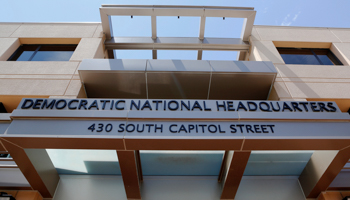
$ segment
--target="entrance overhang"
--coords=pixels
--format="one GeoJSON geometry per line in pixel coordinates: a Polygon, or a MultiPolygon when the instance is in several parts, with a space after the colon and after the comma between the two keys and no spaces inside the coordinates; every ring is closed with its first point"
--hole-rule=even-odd
{"type": "Polygon", "coordinates": [[[87,97],[92,98],[122,98],[167,99],[218,99],[243,100],[247,99],[254,100],[267,100],[277,74],[277,70],[271,62],[247,61],[215,61],[181,60],[152,60],[130,59],[84,59],[78,70],[81,81],[85,88],[87,97]]]}

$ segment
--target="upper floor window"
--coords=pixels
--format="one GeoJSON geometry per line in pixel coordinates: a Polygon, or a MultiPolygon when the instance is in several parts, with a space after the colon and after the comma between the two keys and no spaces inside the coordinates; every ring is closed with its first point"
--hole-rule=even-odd
{"type": "Polygon", "coordinates": [[[343,65],[329,49],[319,49],[297,48],[276,48],[279,52],[285,63],[286,64],[295,64],[316,65],[343,65]]]}
{"type": "Polygon", "coordinates": [[[69,61],[77,45],[21,45],[15,52],[8,60],[9,61],[69,61]]]}

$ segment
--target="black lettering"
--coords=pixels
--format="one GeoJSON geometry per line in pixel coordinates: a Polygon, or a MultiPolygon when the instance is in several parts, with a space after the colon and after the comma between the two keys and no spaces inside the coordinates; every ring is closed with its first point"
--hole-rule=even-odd
{"type": "Polygon", "coordinates": [[[317,109],[317,105],[315,105],[316,103],[315,102],[311,102],[310,105],[313,112],[319,112],[321,111],[317,109]]]}
{"type": "Polygon", "coordinates": [[[261,133],[260,129],[260,125],[254,125],[255,134],[256,133],[261,133]]]}
{"type": "Polygon", "coordinates": [[[302,112],[302,110],[298,107],[298,103],[294,102],[291,102],[291,104],[295,112],[297,110],[302,112]]]}
{"type": "Polygon", "coordinates": [[[264,102],[260,102],[259,105],[260,110],[264,111],[265,112],[272,112],[271,108],[270,110],[270,105],[268,103],[264,102]],[[265,109],[262,105],[266,106],[266,107],[265,109]]]}
{"type": "Polygon", "coordinates": [[[278,105],[278,109],[275,109],[273,105],[273,102],[270,102],[270,106],[271,105],[273,111],[280,111],[280,107],[279,102],[274,102],[278,105]]]}
{"type": "Polygon", "coordinates": [[[188,130],[190,134],[192,129],[193,131],[195,127],[193,124],[189,124],[188,126],[188,130]]]}
{"type": "Polygon", "coordinates": [[[172,133],[177,133],[177,131],[173,131],[172,128],[173,126],[177,127],[177,125],[175,124],[171,124],[169,127],[169,131],[172,133]]]}
{"type": "Polygon", "coordinates": [[[289,105],[285,102],[284,101],[282,111],[283,113],[285,109],[287,109],[291,111],[292,113],[293,111],[289,105]]]}
{"type": "Polygon", "coordinates": [[[94,100],[92,104],[88,107],[88,111],[89,110],[93,107],[94,107],[98,110],[99,110],[97,100],[94,100]]]}
{"type": "Polygon", "coordinates": [[[158,104],[163,102],[159,100],[153,100],[152,102],[156,104],[156,110],[158,110],[158,104]]]}
{"type": "Polygon", "coordinates": [[[124,128],[125,124],[119,124],[119,128],[118,132],[124,132],[124,128]]]}
{"type": "Polygon", "coordinates": [[[130,124],[126,125],[126,131],[129,132],[134,132],[135,130],[135,125],[133,124],[130,124]],[[131,130],[128,128],[131,127],[131,130]]]}
{"type": "MultiPolygon", "coordinates": [[[[125,109],[124,106],[120,107],[118,106],[120,102],[121,103],[125,103],[125,100],[118,100],[117,102],[116,100],[115,107],[117,110],[124,110],[125,109]]],[[[112,102],[112,104],[113,104],[113,103],[112,102]]]]}
{"type": "Polygon", "coordinates": [[[151,106],[148,100],[146,100],[146,101],[142,107],[141,110],[145,110],[143,109],[147,108],[149,109],[152,110],[151,106]]]}
{"type": "Polygon", "coordinates": [[[180,127],[179,132],[178,130],[179,134],[181,131],[186,131],[184,132],[188,133],[184,125],[182,124],[180,127]]]}
{"type": "Polygon", "coordinates": [[[33,106],[33,109],[40,109],[40,106],[41,102],[43,102],[43,100],[41,99],[36,99],[33,106]],[[39,107],[37,107],[38,105],[39,107]]]}
{"type": "Polygon", "coordinates": [[[256,111],[258,106],[257,105],[255,102],[247,102],[247,104],[249,111],[256,111]],[[252,108],[251,105],[255,106],[252,108]]]}
{"type": "Polygon", "coordinates": [[[308,106],[307,108],[308,102],[299,102],[299,104],[303,105],[304,108],[307,113],[308,111],[308,106]]]}
{"type": "Polygon", "coordinates": [[[230,125],[231,133],[236,133],[237,132],[237,128],[236,130],[235,125],[231,124],[233,125],[230,125]]]}
{"type": "Polygon", "coordinates": [[[221,125],[218,125],[219,132],[222,133],[226,133],[226,131],[221,130],[221,125]]]}
{"type": "Polygon", "coordinates": [[[33,100],[29,99],[25,99],[25,100],[22,105],[21,108],[22,109],[28,109],[34,104],[33,100]],[[28,101],[30,103],[31,104],[27,105],[28,101]]]}
{"type": "Polygon", "coordinates": [[[271,132],[274,133],[274,129],[272,128],[276,125],[265,125],[269,127],[270,127],[271,132]]]}
{"type": "Polygon", "coordinates": [[[138,104],[135,103],[134,100],[131,100],[130,109],[131,111],[133,106],[138,110],[140,109],[140,100],[138,100],[138,104]]]}
{"type": "Polygon", "coordinates": [[[148,132],[152,131],[151,130],[151,127],[155,125],[153,124],[146,124],[146,125],[148,128],[148,132]]]}
{"type": "Polygon", "coordinates": [[[65,108],[67,104],[66,100],[62,99],[60,100],[58,100],[55,105],[56,109],[61,109],[65,108]],[[63,105],[59,106],[59,105],[62,101],[63,103],[63,105]]]}
{"type": "Polygon", "coordinates": [[[156,123],[155,125],[155,132],[156,134],[158,128],[162,134],[163,131],[163,124],[161,124],[159,128],[156,123]]]}
{"type": "Polygon", "coordinates": [[[178,110],[179,106],[178,102],[174,100],[170,100],[172,101],[169,101],[168,105],[168,109],[172,111],[178,110]],[[171,107],[171,104],[174,104],[175,102],[175,107],[171,107]]]}
{"type": "Polygon", "coordinates": [[[224,101],[223,100],[223,104],[219,104],[218,101],[216,101],[217,111],[220,111],[220,107],[223,107],[224,109],[225,112],[226,110],[226,105],[224,101]]]}
{"type": "Polygon", "coordinates": [[[240,101],[237,107],[237,111],[239,111],[239,109],[245,109],[243,110],[247,111],[247,109],[241,101],[240,101]]]}
{"type": "Polygon", "coordinates": [[[324,106],[326,106],[325,103],[319,102],[318,104],[320,108],[320,110],[322,113],[324,109],[327,113],[328,112],[330,111],[324,106]]]}
{"type": "Polygon", "coordinates": [[[243,128],[241,128],[245,126],[241,124],[237,124],[236,126],[240,128],[241,133],[243,133],[243,128]]]}
{"type": "Polygon", "coordinates": [[[200,109],[198,110],[202,111],[202,108],[198,102],[199,101],[195,101],[195,102],[192,108],[192,112],[194,109],[200,109]]]}
{"type": "MultiPolygon", "coordinates": [[[[104,110],[107,102],[110,102],[110,100],[100,100],[100,101],[102,104],[102,110],[104,110]]],[[[69,105],[68,106],[69,108],[69,105]]]]}
{"type": "Polygon", "coordinates": [[[42,105],[41,109],[45,108],[48,109],[48,108],[53,109],[54,106],[56,102],[56,100],[52,100],[49,104],[47,104],[48,100],[46,99],[45,99],[42,105]]]}
{"type": "Polygon", "coordinates": [[[88,102],[86,101],[88,100],[81,100],[79,104],[78,109],[80,110],[82,106],[85,110],[87,109],[86,106],[88,102]]]}
{"type": "Polygon", "coordinates": [[[252,126],[250,125],[246,125],[246,130],[248,134],[250,130],[253,134],[255,132],[252,130],[252,126]]]}
{"type": "Polygon", "coordinates": [[[202,128],[202,133],[206,132],[205,131],[204,127],[208,126],[206,125],[199,124],[198,126],[202,128]]]}
{"type": "Polygon", "coordinates": [[[267,130],[266,126],[268,125],[261,125],[262,132],[265,133],[269,133],[267,130]]]}
{"type": "Polygon", "coordinates": [[[208,131],[212,133],[216,133],[217,131],[217,127],[214,125],[212,124],[208,126],[208,131]],[[214,127],[214,130],[211,130],[211,127],[214,127]]]}
{"type": "Polygon", "coordinates": [[[233,101],[227,101],[227,107],[228,111],[235,111],[235,110],[233,106],[233,101]]]}
{"type": "Polygon", "coordinates": [[[113,99],[110,105],[110,110],[112,110],[114,105],[114,101],[113,99]]]}
{"type": "Polygon", "coordinates": [[[68,103],[68,108],[71,109],[77,109],[77,106],[74,107],[73,108],[72,103],[76,102],[77,104],[79,101],[75,99],[74,100],[70,100],[68,103]]]}
{"type": "Polygon", "coordinates": [[[206,103],[207,102],[203,101],[204,109],[206,111],[211,111],[211,108],[207,108],[206,103]]]}
{"type": "Polygon", "coordinates": [[[184,106],[189,112],[190,110],[190,102],[189,100],[187,105],[184,101],[181,101],[181,109],[182,111],[184,106]]]}
{"type": "Polygon", "coordinates": [[[336,112],[337,111],[336,107],[334,107],[332,102],[328,102],[330,103],[327,103],[327,107],[329,107],[331,109],[330,112],[336,112]]]}
{"type": "Polygon", "coordinates": [[[142,126],[142,130],[139,129],[140,125],[138,123],[136,127],[137,132],[143,132],[144,131],[144,127],[145,127],[143,123],[142,126]]]}

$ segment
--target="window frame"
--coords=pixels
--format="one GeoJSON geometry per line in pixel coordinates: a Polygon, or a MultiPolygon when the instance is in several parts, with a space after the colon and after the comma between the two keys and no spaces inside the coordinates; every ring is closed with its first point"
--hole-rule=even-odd
{"type": "Polygon", "coordinates": [[[334,65],[343,65],[343,63],[334,55],[330,49],[324,48],[297,48],[281,47],[277,47],[277,50],[281,56],[285,64],[295,64],[297,63],[286,63],[286,62],[282,55],[284,54],[293,55],[313,55],[319,64],[307,64],[309,63],[297,64],[299,65],[330,65],[323,62],[322,61],[319,56],[322,55],[326,55],[328,58],[333,64],[334,65]],[[305,52],[309,51],[311,53],[310,54],[305,52]]]}
{"type": "MultiPolygon", "coordinates": [[[[21,44],[17,49],[8,59],[7,61],[17,61],[19,57],[24,53],[22,52],[29,51],[25,49],[30,49],[34,51],[32,55],[25,61],[32,61],[35,56],[41,49],[45,49],[45,51],[72,51],[74,54],[75,49],[77,48],[77,44],[21,44]]],[[[68,60],[51,60],[54,61],[70,61],[68,60]]]]}

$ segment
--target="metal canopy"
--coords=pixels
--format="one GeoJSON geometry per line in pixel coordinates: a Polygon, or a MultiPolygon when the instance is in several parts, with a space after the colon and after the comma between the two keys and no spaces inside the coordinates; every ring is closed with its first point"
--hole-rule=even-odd
{"type": "MultiPolygon", "coordinates": [[[[103,31],[106,37],[105,45],[107,50],[118,49],[148,49],[153,50],[153,59],[157,59],[157,49],[175,49],[182,50],[187,49],[198,50],[197,60],[202,60],[202,50],[232,50],[239,51],[238,60],[246,60],[249,48],[248,42],[250,37],[254,22],[256,13],[252,7],[229,7],[207,6],[163,6],[155,5],[151,6],[137,5],[102,5],[100,12],[103,31]],[[157,16],[192,16],[201,17],[198,38],[157,38],[157,16]],[[148,38],[135,38],[113,37],[113,33],[111,29],[111,16],[151,16],[152,37],[148,38]],[[206,16],[207,17],[221,17],[244,18],[244,21],[240,38],[204,38],[206,16]]],[[[113,57],[110,52],[110,57],[113,57]]]]}
{"type": "Polygon", "coordinates": [[[81,64],[78,70],[82,82],[86,91],[87,97],[92,98],[138,98],[161,99],[215,99],[248,100],[264,100],[268,99],[269,93],[275,79],[277,72],[275,68],[271,62],[245,61],[209,61],[187,60],[152,60],[130,59],[117,59],[113,60],[103,59],[85,59],[81,64]]]}

